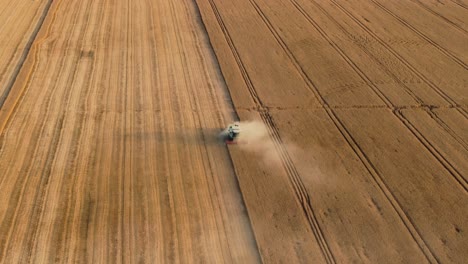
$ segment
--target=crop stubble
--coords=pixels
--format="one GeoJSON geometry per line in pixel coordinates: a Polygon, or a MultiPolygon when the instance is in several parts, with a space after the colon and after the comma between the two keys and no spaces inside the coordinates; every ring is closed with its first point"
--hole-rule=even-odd
{"type": "Polygon", "coordinates": [[[467,60],[466,5],[461,1],[335,1],[198,0],[194,2],[176,1],[89,1],[51,2],[9,1],[0,17],[3,23],[0,92],[8,96],[0,109],[0,197],[4,202],[0,206],[0,259],[4,262],[164,262],[255,262],[261,259],[265,262],[338,263],[357,262],[381,263],[390,262],[461,262],[466,259],[467,201],[467,60]],[[234,145],[229,148],[234,167],[224,147],[215,140],[216,131],[234,118],[223,77],[240,120],[260,120],[266,125],[276,164],[234,145]],[[222,72],[221,78],[198,14],[199,8],[222,72]],[[251,219],[244,213],[244,199],[251,219]]]}
{"type": "Polygon", "coordinates": [[[229,156],[225,147],[216,140],[217,130],[233,118],[231,104],[194,4],[189,2],[147,1],[54,1],[39,34],[33,44],[1,111],[0,187],[2,203],[0,207],[0,261],[5,263],[38,262],[128,263],[133,262],[234,262],[259,262],[259,257],[229,156]]]}

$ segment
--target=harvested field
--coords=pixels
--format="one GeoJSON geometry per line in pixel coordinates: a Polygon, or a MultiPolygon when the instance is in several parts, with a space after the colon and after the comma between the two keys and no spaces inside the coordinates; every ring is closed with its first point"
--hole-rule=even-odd
{"type": "Polygon", "coordinates": [[[4,9],[0,11],[0,200],[0,263],[49,263],[53,262],[108,263],[461,263],[468,259],[468,75],[468,3],[457,0],[356,1],[279,0],[107,1],[8,1],[0,0],[4,9]],[[217,137],[221,129],[234,120],[241,120],[240,144],[227,145],[217,137]]]}
{"type": "Polygon", "coordinates": [[[87,1],[54,1],[44,24],[1,112],[0,195],[3,202],[0,206],[0,258],[4,263],[51,262],[114,263],[204,262],[219,263],[223,262],[246,263],[258,261],[259,257],[227,148],[216,139],[217,130],[233,119],[232,106],[205,34],[194,3],[182,1],[171,3],[166,1],[137,3],[133,1],[87,1]]]}

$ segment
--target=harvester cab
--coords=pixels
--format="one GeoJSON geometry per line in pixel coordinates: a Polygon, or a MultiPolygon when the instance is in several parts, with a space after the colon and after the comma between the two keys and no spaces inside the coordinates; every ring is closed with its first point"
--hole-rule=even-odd
{"type": "Polygon", "coordinates": [[[236,122],[234,123],[229,125],[225,131],[225,139],[226,143],[230,144],[235,143],[236,138],[239,136],[241,129],[240,131],[240,126],[238,122],[236,122]]]}

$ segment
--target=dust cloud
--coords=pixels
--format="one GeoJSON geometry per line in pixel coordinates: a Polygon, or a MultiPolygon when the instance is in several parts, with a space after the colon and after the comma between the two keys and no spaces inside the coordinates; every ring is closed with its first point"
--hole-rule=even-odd
{"type": "Polygon", "coordinates": [[[321,180],[322,174],[316,162],[310,160],[311,156],[310,150],[306,151],[297,145],[291,142],[286,138],[282,138],[280,142],[275,143],[269,133],[267,126],[262,121],[242,121],[244,122],[239,122],[241,130],[238,138],[238,142],[237,146],[241,149],[248,152],[253,153],[258,156],[263,163],[271,167],[279,168],[284,166],[280,154],[285,150],[294,164],[292,165],[297,168],[304,180],[316,182],[320,182],[321,180]],[[304,159],[304,157],[308,157],[308,159],[304,159]]]}
{"type": "Polygon", "coordinates": [[[261,157],[262,161],[269,165],[277,164],[281,164],[281,159],[279,155],[279,146],[275,146],[273,139],[269,136],[269,132],[267,126],[263,122],[259,121],[245,121],[240,123],[241,133],[239,134],[238,143],[239,148],[246,151],[254,153],[261,157]]]}

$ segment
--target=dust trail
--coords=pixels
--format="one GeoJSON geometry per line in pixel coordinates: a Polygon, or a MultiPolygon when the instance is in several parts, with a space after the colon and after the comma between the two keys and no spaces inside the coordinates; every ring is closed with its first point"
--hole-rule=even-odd
{"type": "Polygon", "coordinates": [[[261,157],[263,161],[268,164],[280,164],[281,160],[275,147],[275,144],[269,136],[268,130],[266,126],[263,122],[259,121],[246,121],[238,123],[240,124],[241,131],[238,137],[238,147],[246,151],[254,153],[261,157]]]}
{"type": "Polygon", "coordinates": [[[282,161],[281,160],[280,153],[277,147],[281,147],[285,148],[289,155],[294,155],[301,149],[292,143],[285,143],[285,140],[283,138],[283,143],[278,143],[282,146],[277,146],[269,134],[268,128],[263,122],[259,121],[246,121],[244,122],[240,122],[241,132],[238,139],[238,144],[240,149],[250,152],[254,153],[261,158],[261,161],[270,166],[281,166],[282,161]]]}
{"type": "MultiPolygon", "coordinates": [[[[271,167],[281,168],[282,162],[278,148],[278,147],[270,136],[268,129],[264,123],[260,121],[245,121],[239,123],[240,125],[241,131],[238,138],[238,145],[240,149],[256,154],[260,159],[260,161],[271,167]]],[[[322,174],[318,166],[317,162],[308,160],[309,161],[304,160],[303,157],[311,157],[311,153],[303,149],[299,146],[283,138],[280,147],[284,148],[292,159],[294,164],[300,172],[302,179],[307,181],[320,182],[322,174]]]]}

